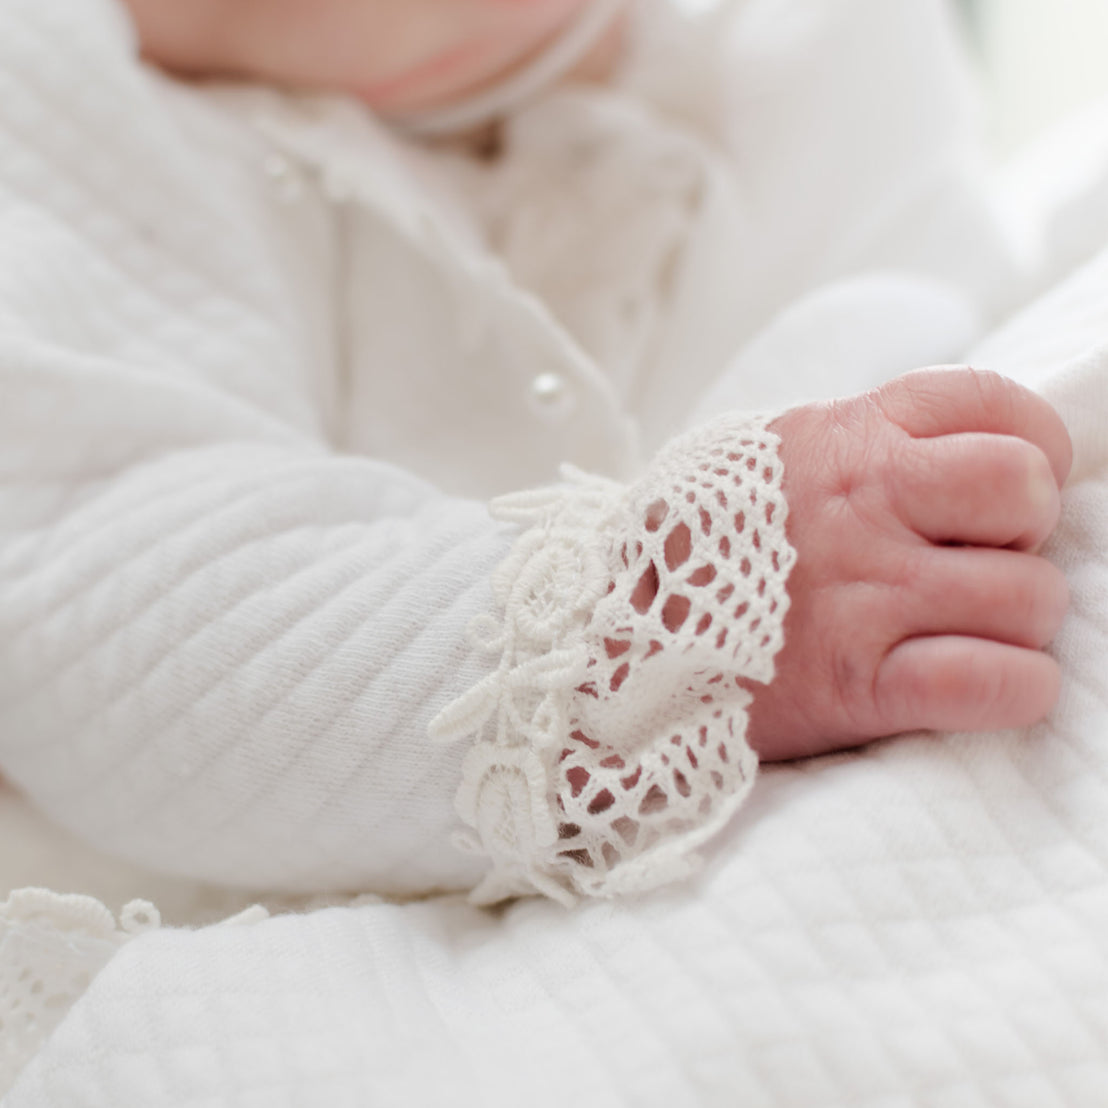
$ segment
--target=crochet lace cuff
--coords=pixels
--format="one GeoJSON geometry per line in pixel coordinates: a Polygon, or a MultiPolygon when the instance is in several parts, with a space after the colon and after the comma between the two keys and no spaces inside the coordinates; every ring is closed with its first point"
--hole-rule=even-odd
{"type": "Polygon", "coordinates": [[[497,614],[477,621],[471,631],[477,644],[500,658],[496,670],[445,710],[431,725],[436,738],[472,740],[456,805],[468,828],[459,844],[489,857],[492,868],[472,898],[482,904],[537,891],[571,904],[577,895],[604,896],[646,890],[684,876],[695,866],[694,849],[727,822],[752,785],[758,760],[746,741],[748,682],[770,682],[788,605],[786,580],[796,557],[786,538],[782,469],[767,418],[729,416],[678,438],[662,451],[641,481],[629,487],[566,470],[566,486],[502,498],[492,504],[494,515],[524,528],[493,582],[497,614]]]}

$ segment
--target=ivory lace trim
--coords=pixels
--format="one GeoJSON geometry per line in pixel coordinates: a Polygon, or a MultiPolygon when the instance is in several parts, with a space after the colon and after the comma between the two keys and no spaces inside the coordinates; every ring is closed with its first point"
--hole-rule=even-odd
{"type": "Polygon", "coordinates": [[[39,889],[14,891],[0,907],[0,1095],[10,1087],[20,1069],[42,1044],[118,948],[135,935],[160,926],[160,916],[152,904],[137,900],[126,905],[118,921],[102,903],[88,896],[58,894],[39,889]]]}
{"type": "Polygon", "coordinates": [[[796,556],[787,540],[781,464],[766,419],[732,416],[680,437],[662,451],[642,481],[629,488],[568,470],[566,486],[503,498],[493,503],[494,515],[524,528],[493,582],[498,615],[484,617],[471,628],[475,643],[500,658],[495,671],[444,711],[431,725],[434,736],[447,740],[471,738],[456,808],[469,829],[460,844],[489,857],[492,869],[472,897],[481,904],[536,891],[570,904],[578,895],[607,896],[649,889],[689,874],[697,862],[693,851],[729,819],[752,785],[758,760],[746,741],[748,682],[771,681],[788,605],[786,582],[796,556]]]}
{"type": "MultiPolygon", "coordinates": [[[[0,1098],[12,1087],[18,1074],[51,1035],[98,974],[122,946],[134,938],[161,927],[161,916],[155,905],[143,900],[133,900],[125,906],[117,919],[101,901],[85,895],[56,893],[43,888],[16,889],[0,907],[0,1098]]],[[[221,922],[218,926],[249,925],[268,917],[268,909],[255,905],[221,922]]]]}

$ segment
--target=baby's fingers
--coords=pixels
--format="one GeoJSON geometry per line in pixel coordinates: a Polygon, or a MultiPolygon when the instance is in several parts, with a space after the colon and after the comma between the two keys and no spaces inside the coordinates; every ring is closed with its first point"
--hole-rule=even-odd
{"type": "Polygon", "coordinates": [[[1005,435],[965,433],[911,441],[903,445],[887,476],[891,501],[901,520],[923,537],[935,543],[958,543],[1032,550],[1038,548],[1058,523],[1061,507],[1060,495],[1047,454],[1025,439],[1005,435]]]}
{"type": "Polygon", "coordinates": [[[921,728],[945,731],[985,731],[1034,725],[1048,715],[1057,701],[1061,678],[1057,663],[1043,653],[993,641],[955,636],[937,636],[907,640],[894,648],[881,663],[874,682],[875,701],[889,734],[921,728]]]}
{"type": "Polygon", "coordinates": [[[916,573],[912,588],[898,598],[906,614],[906,629],[902,637],[922,635],[958,635],[1004,642],[1023,647],[1041,648],[1053,640],[1064,622],[1069,602],[1069,590],[1064,574],[1043,558],[1011,551],[974,548],[946,548],[929,552],[916,573]]]}
{"type": "Polygon", "coordinates": [[[917,439],[976,432],[1020,437],[1037,446],[1049,459],[1057,485],[1061,488],[1068,476],[1072,463],[1072,446],[1069,435],[1060,417],[1053,407],[1035,393],[998,374],[964,368],[936,368],[915,371],[893,380],[877,391],[877,401],[884,415],[917,439]]]}

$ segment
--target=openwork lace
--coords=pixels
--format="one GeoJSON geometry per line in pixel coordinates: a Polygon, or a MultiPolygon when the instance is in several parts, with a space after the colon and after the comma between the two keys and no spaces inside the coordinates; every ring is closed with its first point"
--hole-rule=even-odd
{"type": "MultiPolygon", "coordinates": [[[[119,949],[130,940],[162,926],[161,914],[154,905],[141,899],[128,902],[117,919],[101,901],[85,895],[59,893],[39,888],[14,890],[0,906],[0,1099],[13,1084],[20,1070],[27,1064],[119,949]]],[[[267,919],[270,911],[259,905],[252,905],[214,925],[219,927],[249,925],[267,919]]],[[[303,910],[316,906],[313,900],[303,910]]]]}
{"type": "Polygon", "coordinates": [[[680,437],[661,453],[643,480],[629,488],[570,471],[564,487],[503,498],[493,504],[494,515],[524,528],[493,582],[498,615],[485,617],[471,629],[477,644],[500,657],[496,670],[438,717],[432,732],[443,739],[473,738],[457,803],[460,816],[471,829],[461,844],[490,857],[493,866],[473,898],[482,904],[537,890],[569,904],[578,894],[601,896],[645,890],[688,874],[696,862],[692,852],[730,817],[753,783],[757,759],[746,741],[747,681],[770,682],[788,605],[786,581],[796,556],[786,539],[782,468],[765,419],[734,416],[680,437]]]}
{"type": "Polygon", "coordinates": [[[120,946],[134,936],[161,925],[157,910],[146,901],[133,901],[124,908],[118,921],[100,901],[82,895],[62,895],[39,889],[26,889],[14,892],[0,907],[0,1094],[7,1090],[26,1061],[33,1055],[120,946]]]}

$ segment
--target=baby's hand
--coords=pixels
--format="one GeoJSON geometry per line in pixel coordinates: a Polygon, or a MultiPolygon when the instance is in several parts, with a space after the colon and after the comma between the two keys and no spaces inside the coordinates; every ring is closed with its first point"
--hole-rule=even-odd
{"type": "Polygon", "coordinates": [[[1060,518],[1060,491],[1073,460],[1070,439],[1057,413],[1039,397],[1000,376],[961,369],[918,371],[860,397],[790,410],[771,426],[781,438],[791,537],[799,558],[790,581],[791,606],[776,681],[755,693],[750,730],[753,745],[766,760],[788,759],[858,745],[870,739],[916,729],[987,730],[1033,724],[1049,713],[1060,691],[1058,664],[1041,652],[1062,624],[1069,597],[1063,574],[1036,553],[1060,518]]]}

